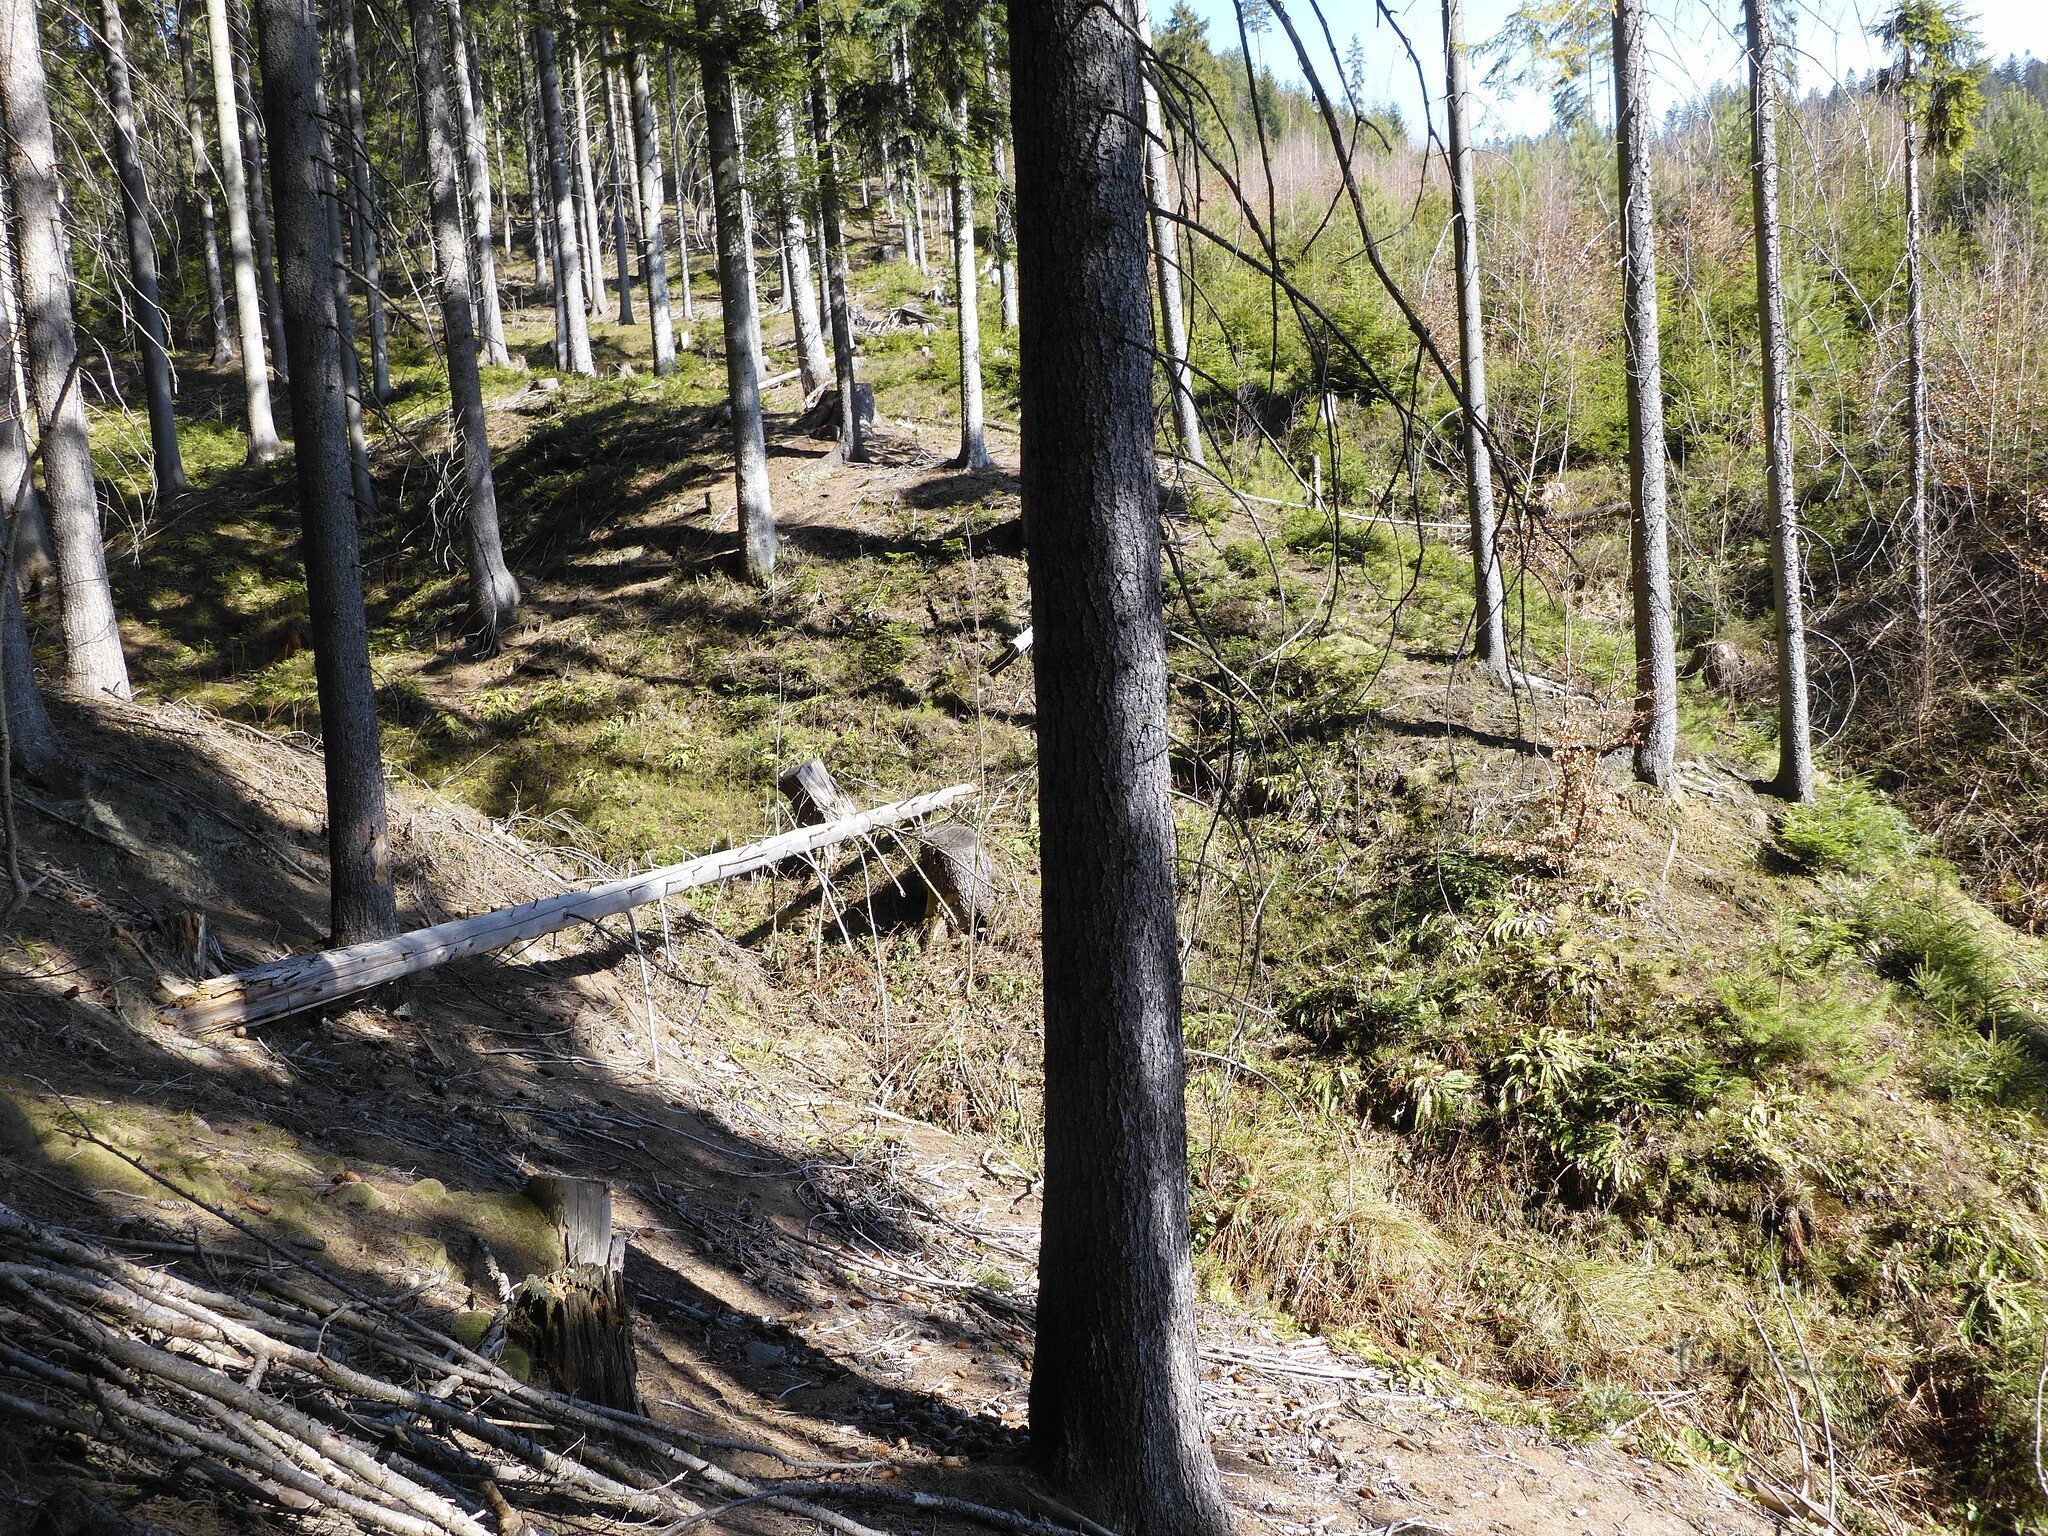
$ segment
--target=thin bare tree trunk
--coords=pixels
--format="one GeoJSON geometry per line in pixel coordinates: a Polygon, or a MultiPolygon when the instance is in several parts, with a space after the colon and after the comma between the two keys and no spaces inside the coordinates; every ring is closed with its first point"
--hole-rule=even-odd
{"type": "Polygon", "coordinates": [[[536,17],[533,30],[552,211],[551,238],[557,266],[558,324],[556,366],[581,375],[594,375],[583,288],[580,221],[574,199],[572,165],[565,137],[564,107],[554,31],[544,18],[536,17]],[[567,354],[564,358],[562,343],[566,338],[567,354]]]}
{"type": "Polygon", "coordinates": [[[232,49],[240,111],[238,117],[248,181],[249,209],[256,267],[262,289],[263,306],[271,348],[271,366],[282,383],[289,380],[281,307],[281,295],[275,260],[269,195],[262,159],[262,132],[252,80],[251,56],[255,44],[247,34],[247,19],[243,0],[228,0],[233,31],[245,36],[245,47],[232,49]]]}
{"type": "Polygon", "coordinates": [[[675,160],[674,194],[678,238],[677,255],[683,320],[686,327],[693,326],[696,318],[690,261],[689,216],[687,210],[689,158],[685,142],[673,52],[665,54],[665,70],[671,131],[675,160]]]}
{"type": "Polygon", "coordinates": [[[1644,89],[1645,53],[1643,0],[1616,0],[1613,25],[1624,291],[1625,365],[1630,433],[1632,581],[1637,680],[1636,778],[1661,790],[1670,788],[1675,762],[1678,720],[1674,615],[1669,564],[1667,486],[1650,155],[1651,111],[1644,89]]]}
{"type": "Polygon", "coordinates": [[[24,355],[25,337],[18,320],[17,297],[19,290],[14,245],[12,204],[6,174],[0,174],[0,512],[11,506],[12,571],[23,592],[39,593],[54,579],[56,571],[46,508],[30,473],[29,434],[24,425],[31,420],[24,355]]]}
{"type": "Polygon", "coordinates": [[[1168,681],[1152,407],[1144,110],[1135,6],[1088,0],[1012,0],[1010,14],[1022,293],[1023,501],[1028,525],[1038,720],[1045,1035],[1042,1234],[1030,1419],[1033,1458],[1094,1518],[1131,1536],[1227,1536],[1231,1527],[1200,1406],[1188,1201],[1185,1084],[1167,717],[1168,681]]]}
{"type": "Polygon", "coordinates": [[[765,584],[773,574],[778,546],[767,466],[760,397],[761,345],[751,261],[752,237],[748,219],[729,57],[733,28],[727,0],[696,0],[696,15],[703,39],[699,56],[705,101],[706,141],[713,187],[721,312],[735,453],[735,474],[741,572],[748,581],[765,584]]]}
{"type": "Polygon", "coordinates": [[[521,596],[504,558],[479,369],[471,262],[474,244],[465,226],[459,133],[450,94],[450,62],[435,0],[411,0],[412,32],[420,86],[420,117],[429,173],[429,205],[439,273],[439,293],[453,417],[467,495],[466,518],[469,536],[470,636],[480,650],[495,653],[501,633],[516,618],[521,596]]]}
{"type": "MultiPolygon", "coordinates": [[[[785,92],[775,92],[772,108],[775,137],[775,179],[773,208],[781,238],[785,264],[785,297],[790,309],[801,387],[808,398],[833,376],[818,299],[816,276],[798,171],[799,154],[795,106],[785,92]]],[[[777,4],[768,0],[765,16],[770,27],[778,25],[777,4]]]]}
{"type": "Polygon", "coordinates": [[[589,110],[583,51],[580,39],[571,38],[571,96],[573,100],[573,151],[580,238],[587,253],[585,297],[592,319],[604,319],[604,294],[601,223],[598,212],[590,135],[589,110]]]}
{"type": "Polygon", "coordinates": [[[207,289],[213,365],[223,367],[234,361],[236,354],[228,315],[220,260],[213,186],[214,173],[207,147],[203,115],[197,90],[192,37],[192,0],[180,0],[176,37],[183,92],[184,117],[193,169],[195,198],[199,220],[200,255],[207,289]]]}
{"type": "Polygon", "coordinates": [[[447,0],[447,16],[452,50],[456,110],[466,168],[478,323],[484,363],[507,368],[513,363],[507,343],[497,278],[493,232],[493,196],[478,76],[461,0],[447,0]]]}
{"type": "Polygon", "coordinates": [[[667,272],[666,236],[662,209],[663,167],[658,125],[653,106],[650,74],[644,49],[632,48],[627,65],[636,132],[638,186],[642,211],[643,267],[647,276],[653,365],[656,375],[672,374],[676,367],[674,326],[667,272]]]}
{"type": "Polygon", "coordinates": [[[227,213],[230,257],[246,407],[250,463],[272,463],[283,452],[273,420],[265,355],[265,342],[249,215],[249,205],[226,0],[207,0],[208,43],[212,70],[223,193],[227,213]]]}
{"type": "MultiPolygon", "coordinates": [[[[1018,323],[1018,298],[1015,253],[1014,196],[1007,169],[1007,142],[1005,134],[998,131],[992,145],[992,176],[994,199],[992,233],[999,294],[1000,323],[1005,331],[1014,331],[1018,323]]],[[[999,100],[993,28],[987,27],[984,34],[987,45],[986,84],[991,97],[999,100]]]]}
{"type": "MultiPolygon", "coordinates": [[[[1912,602],[1916,649],[1915,712],[1923,717],[1931,706],[1934,692],[1934,630],[1932,605],[1929,500],[1929,414],[1925,340],[1920,183],[1919,126],[1914,112],[1904,113],[1904,174],[1906,209],[1906,271],[1908,294],[1909,387],[1909,525],[1912,565],[1912,602]]],[[[1911,69],[1911,49],[1906,68],[1911,69]]]]}
{"type": "Polygon", "coordinates": [[[627,173],[621,138],[617,95],[612,67],[600,59],[599,73],[603,92],[604,126],[609,174],[607,178],[615,259],[618,322],[629,327],[635,323],[627,199],[627,173]]]}
{"type": "Polygon", "coordinates": [[[348,143],[345,158],[350,188],[350,216],[356,263],[365,288],[373,401],[381,405],[392,396],[385,301],[381,286],[381,243],[378,227],[378,204],[368,154],[357,45],[355,0],[339,0],[339,51],[346,102],[348,143]]]}
{"type": "Polygon", "coordinates": [[[1505,624],[1504,576],[1499,550],[1493,497],[1486,359],[1476,211],[1476,183],[1469,116],[1470,88],[1462,0],[1443,0],[1447,88],[1448,155],[1452,196],[1454,255],[1457,279],[1467,478],[1466,492],[1471,538],[1474,601],[1473,654],[1479,666],[1504,679],[1510,670],[1505,624]]]}
{"type": "Polygon", "coordinates": [[[134,94],[127,56],[126,30],[119,0],[101,0],[100,46],[106,67],[109,105],[112,110],[112,147],[127,238],[134,313],[140,334],[147,411],[152,447],[152,468],[159,496],[188,490],[180,452],[173,397],[173,379],[166,317],[160,299],[157,259],[138,136],[134,94]]]}
{"type": "Polygon", "coordinates": [[[1168,163],[1166,131],[1154,84],[1148,74],[1144,80],[1147,185],[1153,210],[1150,221],[1169,393],[1175,417],[1177,439],[1183,455],[1199,466],[1205,460],[1189,358],[1189,341],[1183,295],[1177,225],[1161,211],[1173,205],[1173,192],[1168,163]]]}
{"type": "Polygon", "coordinates": [[[13,254],[30,394],[36,413],[65,652],[67,686],[79,694],[130,697],[130,686],[108,578],[76,345],[64,229],[38,19],[34,0],[10,0],[0,7],[0,119],[14,228],[13,254]]]}
{"type": "Polygon", "coordinates": [[[327,796],[331,940],[339,946],[390,936],[398,929],[390,872],[388,822],[374,689],[370,666],[343,387],[329,220],[322,204],[318,166],[332,161],[317,108],[318,56],[311,18],[303,0],[257,0],[255,17],[262,58],[277,214],[295,432],[295,466],[314,648],[327,796]]]}
{"type": "Polygon", "coordinates": [[[969,159],[967,100],[964,81],[956,81],[950,104],[954,139],[951,187],[956,306],[960,375],[961,447],[955,464],[966,471],[977,472],[990,466],[985,437],[981,360],[978,269],[974,225],[973,189],[969,159]]]}
{"type": "Polygon", "coordinates": [[[1784,317],[1777,138],[1780,86],[1770,0],[1744,0],[1751,91],[1752,191],[1766,432],[1767,495],[1772,525],[1772,575],[1778,631],[1779,769],[1774,789],[1794,802],[1809,802],[1815,793],[1803,611],[1801,546],[1795,486],[1790,351],[1784,317]]]}
{"type": "Polygon", "coordinates": [[[818,168],[823,252],[826,269],[835,376],[840,408],[838,458],[843,464],[867,461],[859,399],[851,321],[850,287],[844,231],[838,151],[826,53],[822,8],[811,8],[809,52],[811,70],[810,105],[818,168]]]}

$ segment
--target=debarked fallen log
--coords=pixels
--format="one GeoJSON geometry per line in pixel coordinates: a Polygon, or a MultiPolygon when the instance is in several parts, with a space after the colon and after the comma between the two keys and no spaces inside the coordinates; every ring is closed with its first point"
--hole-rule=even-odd
{"type": "Polygon", "coordinates": [[[685,890],[731,879],[883,829],[931,815],[976,794],[975,785],[961,784],[608,883],[353,946],[281,959],[203,983],[163,1010],[164,1022],[192,1034],[271,1020],[332,1002],[461,958],[530,942],[577,923],[593,923],[685,890]]]}

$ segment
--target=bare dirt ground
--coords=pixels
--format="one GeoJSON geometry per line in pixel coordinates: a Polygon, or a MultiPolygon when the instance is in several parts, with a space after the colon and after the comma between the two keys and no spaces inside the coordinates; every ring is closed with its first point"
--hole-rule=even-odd
{"type": "MultiPolygon", "coordinates": [[[[92,772],[68,800],[37,794],[20,802],[24,874],[37,886],[0,951],[0,1199],[78,1229],[236,1246],[247,1239],[74,1135],[81,1124],[166,1177],[378,1291],[417,1290],[416,1306],[441,1316],[489,1305],[488,1262],[537,1265],[546,1242],[518,1191],[534,1171],[604,1178],[632,1235],[628,1276],[639,1310],[642,1386],[650,1413],[699,1436],[771,1446],[789,1461],[853,1463],[919,1488],[1051,1512],[1022,1466],[1037,1214],[1034,1179],[1002,1141],[952,1134],[877,1106],[858,1043],[701,913],[680,906],[429,973],[405,995],[226,1036],[195,1037],[168,1023],[163,1001],[201,970],[237,968],[319,944],[324,921],[321,764],[311,749],[182,706],[68,708],[63,723],[92,772]]],[[[1450,1391],[1214,1306],[1203,1315],[1205,1408],[1245,1531],[1644,1536],[1764,1532],[1770,1521],[1715,1482],[1594,1444],[1566,1445],[1476,1416],[1450,1391]]],[[[423,923],[529,899],[599,874],[588,857],[534,844],[423,786],[393,788],[406,918],[423,923]]],[[[862,511],[953,484],[920,434],[898,425],[874,468],[821,476],[814,443],[785,441],[774,462],[787,538],[801,551],[884,534],[862,511]]],[[[29,1509],[54,1480],[102,1477],[88,1455],[0,1426],[0,1529],[29,1509]]],[[[681,558],[713,559],[729,540],[730,492],[716,480],[679,487],[681,558]]],[[[219,1524],[224,1515],[191,1489],[127,1488],[140,1516],[182,1530],[219,1524]]],[[[543,621],[513,639],[502,658],[441,670],[435,684],[456,697],[486,668],[500,676],[546,633],[543,621]]],[[[965,961],[956,946],[926,956],[926,985],[942,987],[965,961]]],[[[803,895],[802,871],[763,876],[769,906],[803,895]]],[[[729,1516],[729,1529],[787,1529],[789,1518],[755,1508],[729,1516]]],[[[313,1519],[234,1511],[227,1523],[262,1528],[313,1519]]],[[[737,1469],[776,1473],[775,1464],[733,1452],[737,1469]]]]}

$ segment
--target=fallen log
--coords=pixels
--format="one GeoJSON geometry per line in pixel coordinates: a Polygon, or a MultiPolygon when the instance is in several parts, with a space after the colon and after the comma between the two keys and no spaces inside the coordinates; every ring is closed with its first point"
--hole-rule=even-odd
{"type": "Polygon", "coordinates": [[[976,794],[976,786],[962,784],[604,884],[341,949],[291,956],[201,984],[162,1012],[163,1021],[189,1034],[216,1031],[281,1017],[351,996],[460,958],[530,942],[577,923],[592,923],[683,891],[741,876],[869,833],[935,813],[976,794]]]}

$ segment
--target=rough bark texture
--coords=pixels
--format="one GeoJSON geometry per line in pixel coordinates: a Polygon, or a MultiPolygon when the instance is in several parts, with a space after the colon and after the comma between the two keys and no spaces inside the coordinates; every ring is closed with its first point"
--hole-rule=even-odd
{"type": "Polygon", "coordinates": [[[481,101],[469,35],[461,0],[446,0],[456,105],[467,179],[466,187],[470,210],[469,229],[473,250],[472,270],[477,318],[484,361],[493,366],[510,366],[512,361],[506,338],[500,294],[498,290],[493,232],[493,200],[481,101]]]}
{"type": "Polygon", "coordinates": [[[979,317],[978,264],[975,239],[973,188],[969,163],[967,103],[964,85],[956,85],[951,104],[955,142],[951,184],[956,310],[960,371],[961,444],[956,463],[962,470],[979,471],[990,465],[985,439],[979,317]]]}
{"type": "Polygon", "coordinates": [[[654,111],[650,75],[644,49],[633,48],[627,64],[635,129],[638,189],[641,203],[642,263],[647,279],[653,368],[657,375],[671,374],[676,367],[674,326],[667,272],[667,248],[663,212],[663,166],[658,124],[654,111]]]}
{"type": "Polygon", "coordinates": [[[314,93],[318,64],[313,25],[300,0],[256,0],[255,21],[262,58],[275,194],[295,436],[295,471],[311,615],[327,797],[332,942],[345,945],[390,935],[398,930],[390,878],[387,811],[361,579],[328,221],[321,199],[318,167],[329,155],[314,93]]]}
{"type": "Polygon", "coordinates": [[[27,425],[30,411],[22,354],[23,338],[17,318],[17,284],[11,206],[5,175],[0,175],[0,509],[11,508],[12,570],[24,593],[39,593],[54,579],[55,569],[46,510],[30,471],[27,425]]]}
{"type": "Polygon", "coordinates": [[[133,86],[127,56],[126,30],[119,0],[102,0],[99,43],[107,72],[107,101],[112,113],[111,145],[118,183],[129,256],[129,276],[140,343],[155,482],[159,495],[187,490],[173,405],[173,382],[166,317],[160,302],[157,255],[150,223],[150,208],[139,143],[133,86]]]}
{"type": "Polygon", "coordinates": [[[381,288],[381,251],[376,193],[369,165],[356,36],[354,0],[339,0],[338,50],[346,99],[348,142],[344,159],[349,177],[351,230],[356,262],[365,288],[373,399],[380,404],[388,402],[392,394],[384,297],[381,288]]]}
{"type": "Polygon", "coordinates": [[[223,197],[226,206],[236,322],[243,375],[250,462],[260,464],[272,462],[282,453],[272,414],[260,300],[250,224],[248,190],[244,164],[226,0],[207,0],[208,43],[213,81],[223,197]]]}
{"type": "Polygon", "coordinates": [[[437,257],[439,297],[455,431],[465,480],[470,588],[468,626],[472,640],[487,653],[496,649],[499,635],[516,617],[521,595],[504,559],[480,377],[471,266],[473,246],[464,224],[458,131],[450,90],[449,59],[435,0],[411,0],[412,32],[419,81],[421,126],[429,173],[428,201],[437,257]]]}
{"type": "Polygon", "coordinates": [[[1448,149],[1453,208],[1454,256],[1457,276],[1462,384],[1465,393],[1464,432],[1467,461],[1467,498],[1473,567],[1474,612],[1473,653],[1479,664],[1505,677],[1509,664],[1505,628],[1504,580],[1497,539],[1489,447],[1487,381],[1476,213],[1476,187],[1469,119],[1469,71],[1461,0],[1443,0],[1446,58],[1448,149]]]}
{"type": "Polygon", "coordinates": [[[227,312],[224,282],[219,258],[216,210],[212,189],[213,170],[207,146],[204,119],[197,88],[192,35],[193,21],[191,0],[180,0],[176,31],[184,119],[193,173],[193,206],[198,219],[199,246],[207,292],[213,364],[222,368],[236,359],[233,338],[227,312]]]}
{"type": "Polygon", "coordinates": [[[4,707],[7,739],[6,750],[12,770],[50,789],[71,790],[77,786],[78,766],[55,729],[35,680],[29,639],[17,584],[10,579],[0,584],[0,707],[4,707]]]}
{"type": "Polygon", "coordinates": [[[1643,0],[1617,0],[1613,24],[1624,294],[1624,348],[1630,434],[1632,587],[1637,679],[1636,777],[1660,790],[1670,786],[1677,741],[1677,674],[1668,546],[1668,507],[1650,152],[1653,125],[1644,89],[1645,53],[1643,0]]]}
{"type": "Polygon", "coordinates": [[[1180,452],[1199,466],[1205,460],[1194,392],[1176,224],[1162,211],[1174,203],[1165,125],[1153,80],[1148,76],[1144,79],[1147,191],[1153,209],[1150,224],[1165,366],[1180,452]]]}
{"type": "MultiPolygon", "coordinates": [[[[1929,416],[1926,360],[1921,233],[1919,124],[1913,112],[1904,113],[1904,186],[1906,206],[1906,270],[1908,293],[1909,386],[1909,525],[1912,566],[1912,597],[1916,650],[1915,709],[1923,715],[1931,705],[1934,688],[1934,659],[1929,506],[1929,416]]],[[[1907,67],[1910,79],[1911,55],[1908,49],[1907,67]]]]}
{"type": "MultiPolygon", "coordinates": [[[[342,367],[353,491],[358,518],[374,514],[377,504],[363,410],[361,366],[357,351],[349,269],[345,258],[343,207],[332,160],[323,160],[318,167],[318,187],[328,223],[328,240],[335,297],[338,349],[342,367]]],[[[316,74],[314,85],[314,109],[321,123],[330,122],[323,75],[316,74]]]]}
{"type": "Polygon", "coordinates": [[[586,313],[581,233],[573,195],[573,175],[565,132],[563,99],[554,30],[544,21],[536,21],[533,31],[552,216],[550,231],[555,259],[558,318],[555,366],[586,376],[594,373],[586,313]]]}
{"type": "Polygon", "coordinates": [[[726,0],[698,0],[696,11],[703,40],[700,62],[706,107],[706,141],[713,186],[721,313],[736,464],[736,496],[741,570],[747,580],[765,583],[773,573],[778,546],[768,476],[760,400],[761,344],[751,265],[751,231],[747,215],[733,88],[727,54],[731,41],[731,17],[726,0]]]}
{"type": "Polygon", "coordinates": [[[845,463],[866,461],[865,424],[860,410],[851,320],[850,281],[842,217],[842,192],[832,97],[826,66],[824,22],[820,10],[813,8],[808,42],[811,68],[810,106],[819,180],[819,197],[838,413],[838,458],[845,463]]]}
{"type": "Polygon", "coordinates": [[[1814,782],[1803,608],[1802,565],[1797,503],[1793,479],[1794,452],[1789,349],[1783,299],[1777,134],[1780,88],[1770,0],[1744,0],[1751,91],[1752,192],[1767,451],[1767,495],[1772,527],[1772,575],[1777,617],[1779,731],[1779,768],[1775,788],[1786,799],[1805,803],[1813,798],[1814,782]]]}
{"type": "Polygon", "coordinates": [[[0,127],[4,127],[6,167],[13,227],[12,252],[30,398],[39,424],[46,507],[57,582],[68,686],[81,694],[129,697],[130,688],[108,578],[76,346],[66,248],[37,12],[34,0],[10,0],[0,7],[0,127]]]}
{"type": "Polygon", "coordinates": [[[1013,0],[1010,10],[1022,295],[1023,500],[1028,520],[1038,708],[1046,1060],[1043,1213],[1036,1355],[1029,1403],[1034,1456],[1097,1519],[1131,1536],[1220,1536],[1230,1528],[1198,1401],[1187,1191],[1184,1090],[1168,750],[1160,530],[1152,426],[1152,360],[1138,20],[1131,0],[1013,0]]]}

